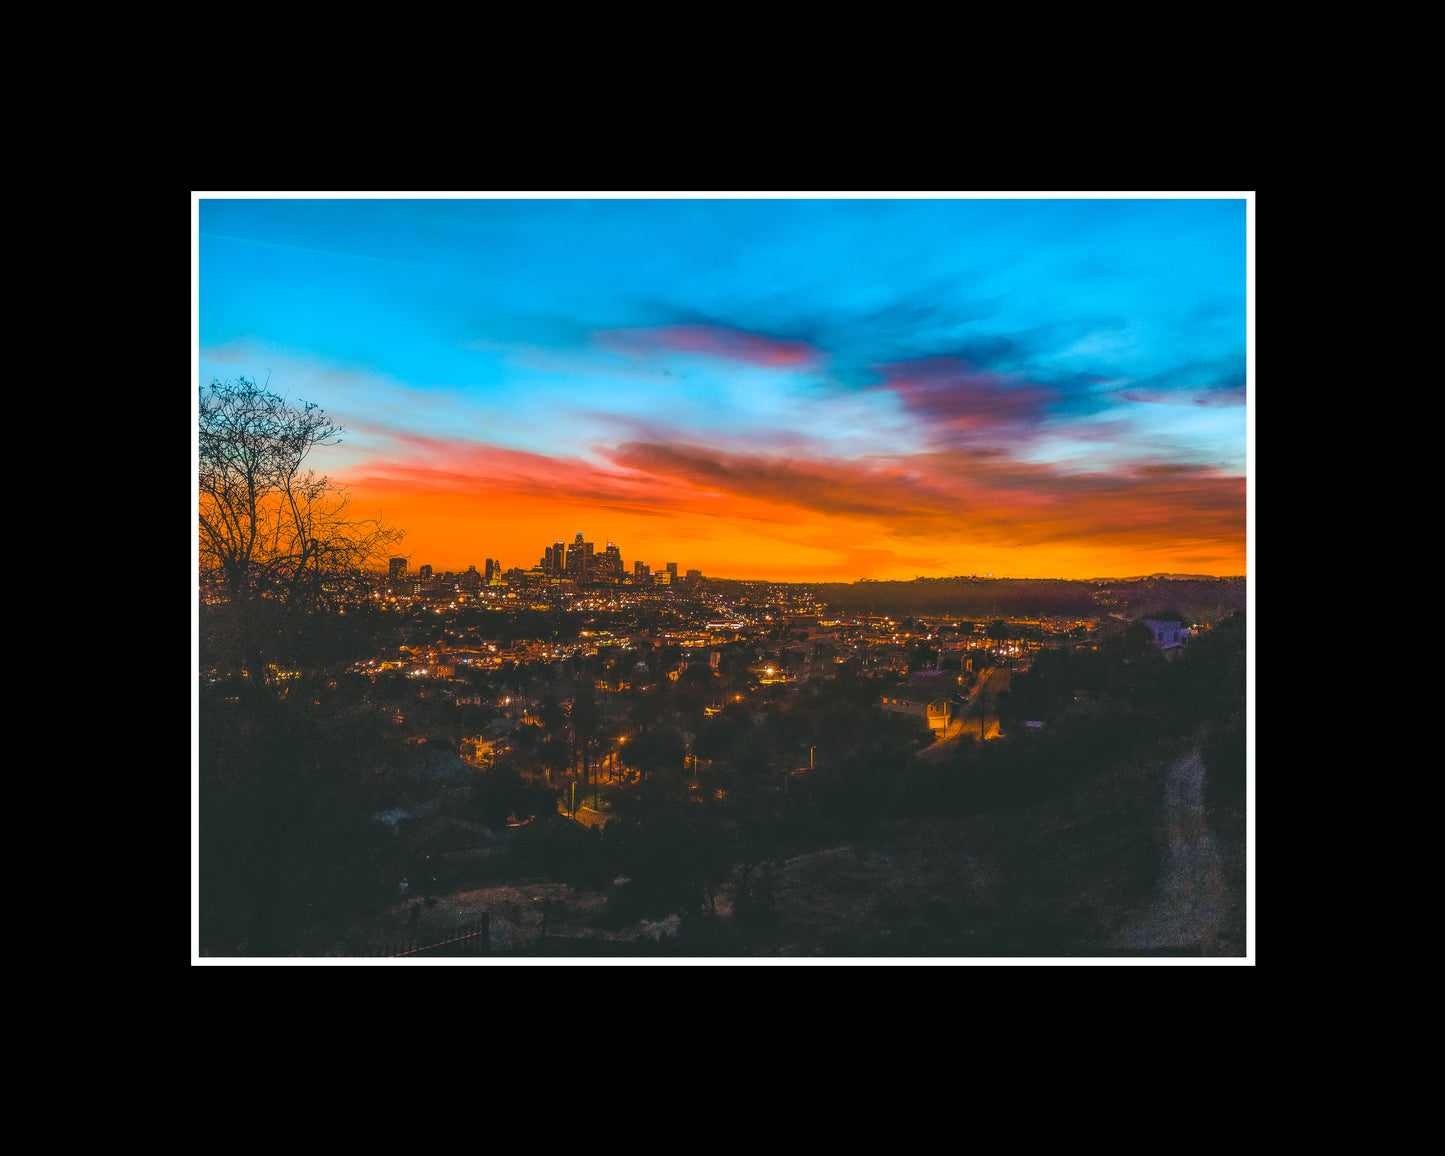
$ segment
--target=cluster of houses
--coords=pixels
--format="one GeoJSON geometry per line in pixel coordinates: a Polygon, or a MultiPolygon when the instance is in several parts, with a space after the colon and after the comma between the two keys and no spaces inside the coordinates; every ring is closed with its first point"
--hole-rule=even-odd
{"type": "MultiPolygon", "coordinates": [[[[906,689],[889,692],[881,697],[880,706],[885,712],[908,715],[924,721],[931,731],[946,731],[954,715],[963,704],[960,699],[935,693],[923,680],[937,672],[923,672],[914,678],[914,685],[906,689]]],[[[1193,631],[1178,620],[1164,620],[1144,619],[1143,624],[1150,632],[1150,643],[1163,652],[1166,658],[1173,659],[1183,652],[1193,636],[1193,631]]],[[[1038,722],[1027,722],[1026,727],[1037,728],[1043,725],[1038,722]]]]}

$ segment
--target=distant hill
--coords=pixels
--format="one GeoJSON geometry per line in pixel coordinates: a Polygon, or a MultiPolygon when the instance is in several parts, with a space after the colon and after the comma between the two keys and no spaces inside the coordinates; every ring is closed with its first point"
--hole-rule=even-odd
{"type": "Polygon", "coordinates": [[[812,586],[816,596],[841,613],[949,616],[967,619],[1036,615],[1085,617],[1113,613],[1134,619],[1156,611],[1173,610],[1195,621],[1216,622],[1245,607],[1247,586],[1243,578],[1228,578],[1152,575],[1143,577],[1093,580],[966,578],[917,579],[910,582],[823,583],[812,586]]]}
{"type": "Polygon", "coordinates": [[[1243,577],[1222,577],[1210,575],[1194,574],[1181,574],[1157,572],[1152,574],[1131,577],[1117,578],[1093,578],[1085,581],[1101,583],[1116,582],[1138,582],[1154,579],[1161,579],[1175,581],[1204,581],[1208,582],[1225,581],[1244,581],[1243,577]]]}

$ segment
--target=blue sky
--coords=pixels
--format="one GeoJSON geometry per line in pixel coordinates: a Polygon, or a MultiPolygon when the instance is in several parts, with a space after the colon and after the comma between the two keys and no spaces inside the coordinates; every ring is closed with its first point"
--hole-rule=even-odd
{"type": "Polygon", "coordinates": [[[985,572],[1068,577],[1155,572],[1244,573],[1245,543],[1248,201],[1243,194],[1204,198],[343,198],[201,196],[197,200],[197,350],[199,379],[269,376],[272,390],[320,403],[349,433],[320,465],[409,531],[414,560],[452,569],[493,557],[528,567],[555,537],[613,538],[638,557],[683,551],[705,573],[829,579],[985,572]]]}

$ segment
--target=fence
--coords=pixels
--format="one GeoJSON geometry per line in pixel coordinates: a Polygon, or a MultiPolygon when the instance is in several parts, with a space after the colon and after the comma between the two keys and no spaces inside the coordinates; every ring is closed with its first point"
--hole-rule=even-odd
{"type": "Polygon", "coordinates": [[[391,942],[381,954],[393,958],[426,956],[435,958],[458,957],[475,957],[489,955],[491,951],[490,938],[490,917],[486,913],[468,925],[466,930],[455,933],[443,940],[423,944],[414,937],[401,937],[391,942]]]}

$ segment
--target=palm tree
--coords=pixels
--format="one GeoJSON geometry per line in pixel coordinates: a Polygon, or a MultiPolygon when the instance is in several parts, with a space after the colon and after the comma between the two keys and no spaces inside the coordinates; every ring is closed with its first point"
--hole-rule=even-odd
{"type": "Polygon", "coordinates": [[[571,712],[571,720],[574,739],[574,750],[575,764],[580,770],[584,784],[590,782],[591,758],[596,748],[599,719],[594,693],[590,686],[583,686],[578,689],[571,712]]]}

